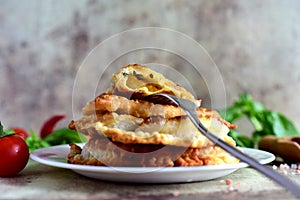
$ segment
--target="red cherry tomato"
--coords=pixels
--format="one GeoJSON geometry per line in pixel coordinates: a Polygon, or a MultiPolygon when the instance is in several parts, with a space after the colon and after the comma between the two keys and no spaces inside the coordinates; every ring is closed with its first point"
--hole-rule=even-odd
{"type": "Polygon", "coordinates": [[[25,140],[26,140],[26,139],[29,135],[24,129],[17,127],[11,129],[13,130],[15,134],[19,136],[25,140]]]}
{"type": "Polygon", "coordinates": [[[0,137],[0,153],[1,151],[0,160],[0,177],[9,177],[13,176],[17,174],[22,170],[23,170],[28,162],[29,156],[29,152],[28,147],[26,143],[20,136],[14,135],[6,135],[8,136],[0,137]]]}

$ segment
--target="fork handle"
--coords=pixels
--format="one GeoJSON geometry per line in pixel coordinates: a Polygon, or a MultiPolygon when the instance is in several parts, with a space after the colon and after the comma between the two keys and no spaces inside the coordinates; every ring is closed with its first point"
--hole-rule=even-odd
{"type": "Polygon", "coordinates": [[[207,138],[220,147],[229,153],[233,156],[244,162],[248,164],[263,174],[272,179],[276,182],[292,192],[297,198],[300,198],[300,187],[293,182],[287,178],[276,172],[272,169],[261,164],[256,160],[249,156],[243,153],[234,147],[228,144],[213,134],[208,131],[202,124],[196,115],[190,112],[186,112],[191,120],[201,133],[205,135],[207,138]]]}

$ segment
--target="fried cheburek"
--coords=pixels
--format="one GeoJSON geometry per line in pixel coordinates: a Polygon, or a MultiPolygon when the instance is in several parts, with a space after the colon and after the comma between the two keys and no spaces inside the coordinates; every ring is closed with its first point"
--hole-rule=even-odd
{"type": "Polygon", "coordinates": [[[222,119],[217,112],[200,107],[201,101],[197,99],[189,92],[166,78],[162,75],[144,66],[135,64],[124,66],[112,76],[112,85],[105,93],[101,94],[93,100],[87,103],[83,110],[83,117],[77,120],[70,122],[69,127],[91,137],[84,146],[80,147],[74,144],[70,144],[70,151],[68,157],[68,162],[75,164],[105,166],[157,167],[166,166],[196,166],[237,163],[239,161],[211,142],[203,135],[198,131],[180,107],[173,105],[167,105],[156,103],[146,101],[144,97],[154,94],[161,93],[165,93],[187,99],[193,101],[197,106],[197,112],[199,119],[207,129],[230,145],[235,146],[234,140],[228,135],[229,129],[233,129],[237,127],[222,119]]]}

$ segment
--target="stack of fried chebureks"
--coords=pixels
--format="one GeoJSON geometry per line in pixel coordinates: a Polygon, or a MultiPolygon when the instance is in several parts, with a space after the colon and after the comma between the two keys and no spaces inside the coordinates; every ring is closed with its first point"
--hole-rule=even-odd
{"type": "Polygon", "coordinates": [[[228,134],[229,130],[236,127],[222,119],[217,112],[200,107],[201,101],[196,99],[191,93],[166,78],[161,74],[141,65],[134,64],[123,67],[112,76],[112,85],[105,93],[101,94],[83,108],[83,117],[70,123],[68,127],[89,136],[88,142],[82,147],[70,143],[70,151],[68,157],[68,162],[75,164],[105,166],[157,167],[166,166],[196,166],[237,163],[239,161],[211,142],[203,135],[198,131],[180,107],[173,105],[160,104],[159,102],[154,103],[147,101],[145,97],[159,93],[164,93],[180,97],[194,102],[197,106],[197,113],[200,120],[206,128],[221,139],[235,147],[235,141],[228,134]]]}

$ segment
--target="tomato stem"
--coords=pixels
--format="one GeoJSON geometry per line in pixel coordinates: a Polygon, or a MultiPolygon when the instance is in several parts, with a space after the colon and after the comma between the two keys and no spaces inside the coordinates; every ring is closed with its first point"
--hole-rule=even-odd
{"type": "Polygon", "coordinates": [[[12,130],[9,130],[5,131],[1,122],[0,120],[0,137],[4,137],[7,136],[15,134],[14,133],[12,130]]]}
{"type": "Polygon", "coordinates": [[[3,130],[3,126],[0,120],[0,137],[2,135],[4,131],[3,130]]]}

